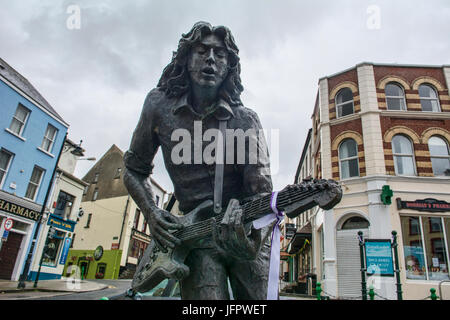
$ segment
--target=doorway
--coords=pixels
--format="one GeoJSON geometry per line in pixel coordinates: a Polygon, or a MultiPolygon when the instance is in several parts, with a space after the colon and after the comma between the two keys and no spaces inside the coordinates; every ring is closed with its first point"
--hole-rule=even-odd
{"type": "Polygon", "coordinates": [[[14,232],[10,232],[7,241],[3,243],[0,253],[0,279],[11,280],[17,258],[18,253],[22,242],[23,235],[14,232]]]}

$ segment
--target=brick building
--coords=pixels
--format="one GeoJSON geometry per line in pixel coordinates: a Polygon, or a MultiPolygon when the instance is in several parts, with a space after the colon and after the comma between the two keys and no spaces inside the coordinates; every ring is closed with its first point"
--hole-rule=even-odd
{"type": "MultiPolygon", "coordinates": [[[[404,299],[420,299],[428,296],[432,287],[437,289],[441,280],[449,280],[450,210],[450,101],[449,93],[450,77],[450,66],[389,65],[385,64],[362,63],[349,69],[320,79],[316,102],[312,116],[312,130],[305,144],[295,179],[296,183],[310,175],[317,178],[330,178],[340,181],[344,195],[340,204],[328,212],[317,208],[293,221],[285,221],[296,225],[298,234],[307,227],[311,233],[310,265],[306,270],[315,275],[327,294],[341,298],[361,297],[360,257],[357,232],[362,231],[365,239],[391,239],[393,230],[397,231],[400,277],[404,299]],[[393,191],[392,204],[384,204],[380,198],[384,185],[393,191]]],[[[377,293],[384,298],[396,299],[395,276],[373,276],[368,277],[369,284],[373,284],[377,293]]],[[[283,265],[284,270],[305,270],[303,260],[298,256],[292,265],[283,265]]],[[[450,296],[450,287],[443,285],[443,294],[450,296]]],[[[297,281],[299,274],[291,276],[291,281],[297,281]]],[[[286,246],[293,245],[294,237],[286,246]]],[[[288,252],[292,257],[297,252],[288,252]]],[[[303,239],[297,247],[302,247],[303,239]]]]}

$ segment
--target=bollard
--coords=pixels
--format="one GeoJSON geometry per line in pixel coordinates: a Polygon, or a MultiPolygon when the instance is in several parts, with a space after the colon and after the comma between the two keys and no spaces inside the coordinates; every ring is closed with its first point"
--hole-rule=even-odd
{"type": "Polygon", "coordinates": [[[318,282],[316,284],[316,290],[317,300],[321,300],[321,294],[322,290],[321,288],[321,284],[322,283],[318,282]]]}
{"type": "Polygon", "coordinates": [[[369,294],[370,300],[374,300],[375,294],[373,286],[371,285],[369,288],[369,294]]]}
{"type": "Polygon", "coordinates": [[[438,296],[436,294],[436,290],[435,288],[431,288],[430,290],[431,294],[430,296],[431,300],[437,300],[438,298],[438,296]]]}

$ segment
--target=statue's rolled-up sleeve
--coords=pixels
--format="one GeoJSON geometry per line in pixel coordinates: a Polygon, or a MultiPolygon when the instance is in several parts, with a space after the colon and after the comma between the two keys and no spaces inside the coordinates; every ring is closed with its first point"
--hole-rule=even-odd
{"type": "Polygon", "coordinates": [[[152,91],[147,96],[137,125],[132,137],[129,149],[124,155],[124,163],[126,168],[147,176],[151,174],[154,166],[153,160],[159,146],[158,136],[154,130],[155,114],[155,106],[152,97],[152,91]]]}

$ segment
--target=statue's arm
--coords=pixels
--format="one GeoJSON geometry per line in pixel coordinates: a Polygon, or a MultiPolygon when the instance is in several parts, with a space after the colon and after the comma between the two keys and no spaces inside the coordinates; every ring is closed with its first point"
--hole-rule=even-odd
{"type": "Polygon", "coordinates": [[[170,229],[181,229],[181,225],[177,223],[177,219],[165,210],[158,208],[154,201],[153,193],[149,177],[153,169],[153,160],[159,147],[159,142],[158,137],[154,129],[154,123],[158,121],[158,117],[155,106],[152,100],[152,92],[150,92],[146,99],[137,125],[132,138],[129,150],[125,153],[124,158],[125,169],[124,172],[124,183],[129,193],[143,214],[149,226],[152,235],[157,245],[163,250],[167,247],[172,247],[180,241],[169,232],[170,229]]]}

